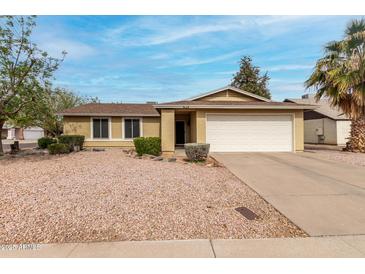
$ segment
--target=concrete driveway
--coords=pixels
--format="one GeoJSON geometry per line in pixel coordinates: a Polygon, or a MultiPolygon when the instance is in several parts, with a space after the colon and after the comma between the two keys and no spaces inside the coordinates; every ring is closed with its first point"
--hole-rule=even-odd
{"type": "Polygon", "coordinates": [[[312,236],[331,235],[346,235],[365,234],[365,168],[317,158],[313,153],[307,152],[300,153],[214,153],[213,156],[243,181],[255,190],[277,209],[312,236]]]}

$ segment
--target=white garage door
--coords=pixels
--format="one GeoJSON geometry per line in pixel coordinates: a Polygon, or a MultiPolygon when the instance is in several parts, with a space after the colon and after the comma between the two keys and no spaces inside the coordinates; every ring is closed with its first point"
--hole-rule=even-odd
{"type": "Polygon", "coordinates": [[[34,140],[38,139],[42,137],[44,137],[44,131],[43,129],[34,127],[35,128],[30,128],[24,129],[23,135],[24,133],[24,139],[27,140],[34,140]]]}
{"type": "Polygon", "coordinates": [[[207,121],[206,138],[211,147],[210,151],[217,152],[270,152],[293,151],[293,139],[292,126],[293,128],[292,116],[288,115],[272,115],[225,115],[207,114],[207,121]]]}

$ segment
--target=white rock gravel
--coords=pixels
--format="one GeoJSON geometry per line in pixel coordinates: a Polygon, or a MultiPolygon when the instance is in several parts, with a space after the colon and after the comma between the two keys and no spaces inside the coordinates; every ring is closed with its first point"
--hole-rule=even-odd
{"type": "Polygon", "coordinates": [[[318,157],[325,159],[331,160],[348,164],[356,166],[364,166],[365,168],[365,153],[358,153],[342,151],[324,150],[312,150],[311,153],[314,153],[315,156],[318,157]]]}
{"type": "Polygon", "coordinates": [[[136,159],[126,156],[120,149],[111,149],[103,152],[95,152],[87,151],[60,156],[39,155],[0,161],[0,243],[38,243],[137,240],[157,240],[209,238],[213,239],[226,238],[248,238],[306,236],[305,234],[226,169],[221,167],[209,167],[193,164],[161,162],[144,159],[136,159]],[[259,215],[259,219],[252,221],[247,220],[233,209],[242,206],[247,207],[259,215]]]}

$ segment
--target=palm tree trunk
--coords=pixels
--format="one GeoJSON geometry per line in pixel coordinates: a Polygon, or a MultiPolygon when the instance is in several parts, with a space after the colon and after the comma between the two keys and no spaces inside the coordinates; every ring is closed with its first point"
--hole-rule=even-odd
{"type": "Polygon", "coordinates": [[[353,119],[351,125],[350,137],[346,148],[348,151],[357,152],[361,152],[365,153],[365,116],[364,114],[357,119],[353,119]]]}
{"type": "Polygon", "coordinates": [[[4,153],[2,143],[1,132],[2,134],[3,125],[5,124],[5,120],[0,120],[0,156],[4,155],[4,153]]]}

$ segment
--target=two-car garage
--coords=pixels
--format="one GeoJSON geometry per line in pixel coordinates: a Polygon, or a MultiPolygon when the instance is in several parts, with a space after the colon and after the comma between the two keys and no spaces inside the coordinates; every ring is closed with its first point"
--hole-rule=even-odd
{"type": "Polygon", "coordinates": [[[293,145],[293,115],[288,114],[268,115],[212,114],[207,114],[206,119],[206,142],[210,144],[210,150],[213,152],[289,152],[294,150],[293,145]]]}
{"type": "Polygon", "coordinates": [[[227,86],[186,100],[156,105],[161,114],[161,129],[162,151],[169,153],[175,150],[175,135],[171,135],[170,129],[174,129],[175,115],[179,120],[184,114],[187,122],[186,133],[189,138],[189,142],[204,143],[210,144],[210,152],[299,152],[304,150],[304,111],[315,109],[312,105],[287,102],[276,102],[252,93],[231,86],[227,86]]]}

